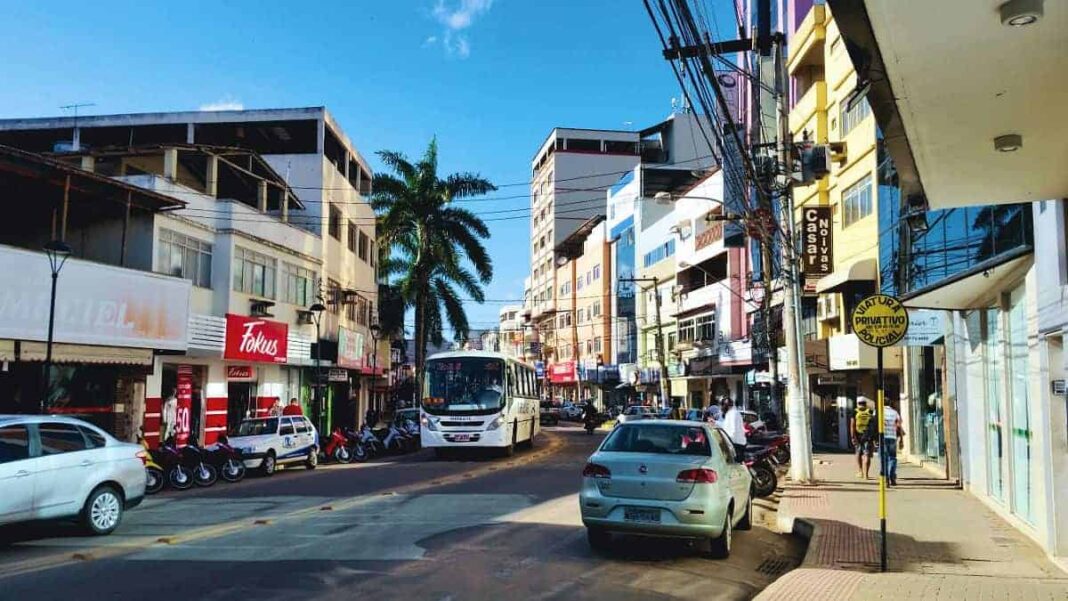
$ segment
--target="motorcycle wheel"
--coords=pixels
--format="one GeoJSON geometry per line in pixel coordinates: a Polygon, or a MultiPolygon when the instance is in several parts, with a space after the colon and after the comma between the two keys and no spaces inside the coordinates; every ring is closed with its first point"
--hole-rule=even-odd
{"type": "Polygon", "coordinates": [[[246,468],[243,461],[240,461],[236,459],[230,458],[223,465],[221,469],[221,477],[228,482],[233,483],[241,481],[246,476],[246,468]]]}
{"type": "Polygon", "coordinates": [[[353,447],[352,452],[352,459],[359,463],[366,462],[370,457],[369,453],[363,444],[358,444],[353,447]]]}
{"type": "Polygon", "coordinates": [[[146,486],[145,490],[146,494],[155,494],[159,492],[163,489],[165,482],[165,477],[163,472],[157,468],[149,467],[146,470],[146,486]]]}
{"type": "Polygon", "coordinates": [[[767,497],[774,493],[777,487],[777,476],[772,468],[763,464],[759,464],[751,467],[753,478],[753,491],[755,495],[762,498],[767,497]]]}
{"type": "Polygon", "coordinates": [[[351,462],[353,458],[353,454],[351,450],[344,445],[338,445],[333,452],[333,457],[338,463],[347,464],[351,462]]]}
{"type": "Polygon", "coordinates": [[[187,490],[193,486],[193,478],[191,472],[183,466],[179,465],[171,469],[168,474],[168,481],[172,488],[179,490],[187,490]]]}
{"type": "Polygon", "coordinates": [[[775,461],[782,465],[787,465],[790,461],[790,449],[785,445],[776,448],[773,454],[775,461]]]}
{"type": "Polygon", "coordinates": [[[213,466],[202,462],[198,467],[193,470],[193,478],[197,486],[204,487],[209,487],[215,484],[218,479],[218,470],[213,466]]]}

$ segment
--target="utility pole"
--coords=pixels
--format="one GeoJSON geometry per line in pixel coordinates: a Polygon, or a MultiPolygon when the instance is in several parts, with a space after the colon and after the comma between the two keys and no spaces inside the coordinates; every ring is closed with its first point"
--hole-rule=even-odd
{"type": "Polygon", "coordinates": [[[657,277],[650,278],[619,278],[619,282],[643,283],[651,282],[654,296],[656,334],[655,334],[657,358],[659,365],[661,398],[671,406],[671,385],[666,360],[666,355],[661,314],[661,300],[659,290],[659,281],[657,277]]]}

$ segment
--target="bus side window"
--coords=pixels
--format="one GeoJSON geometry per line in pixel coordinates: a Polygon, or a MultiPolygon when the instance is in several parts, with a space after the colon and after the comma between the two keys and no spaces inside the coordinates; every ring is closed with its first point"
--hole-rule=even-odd
{"type": "Polygon", "coordinates": [[[507,365],[508,385],[508,392],[511,397],[517,396],[517,380],[516,376],[515,367],[512,363],[507,365]]]}
{"type": "Polygon", "coordinates": [[[529,367],[525,367],[526,377],[527,375],[528,395],[532,398],[536,398],[536,386],[534,370],[529,367]]]}

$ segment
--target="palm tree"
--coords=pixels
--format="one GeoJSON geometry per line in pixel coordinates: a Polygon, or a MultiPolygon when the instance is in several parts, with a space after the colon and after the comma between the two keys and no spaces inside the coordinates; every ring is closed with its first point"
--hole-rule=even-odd
{"type": "Polygon", "coordinates": [[[414,163],[397,151],[381,151],[376,153],[392,174],[376,175],[372,205],[378,215],[378,234],[385,256],[379,266],[381,277],[398,289],[406,307],[414,308],[415,319],[415,360],[417,384],[421,384],[427,343],[441,344],[446,320],[458,342],[466,339],[469,325],[463,302],[464,295],[478,302],[484,301],[483,286],[493,278],[492,262],[483,244],[490,234],[486,224],[471,211],[450,204],[455,199],[482,195],[497,189],[492,183],[476,174],[467,172],[455,173],[443,179],[437,176],[438,148],[434,138],[421,159],[414,163]]]}

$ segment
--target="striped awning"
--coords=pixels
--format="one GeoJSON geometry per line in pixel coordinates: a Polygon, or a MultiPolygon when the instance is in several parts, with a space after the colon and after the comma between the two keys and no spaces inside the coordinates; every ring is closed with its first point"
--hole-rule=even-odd
{"type": "MultiPolygon", "coordinates": [[[[52,353],[52,359],[54,363],[73,363],[96,364],[131,365],[151,366],[153,362],[153,350],[149,349],[83,345],[76,344],[54,343],[52,353]]],[[[17,360],[22,361],[45,361],[47,349],[45,343],[40,342],[22,341],[17,360]]],[[[3,354],[3,346],[0,344],[0,354],[3,354]]]]}

